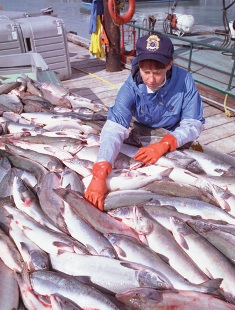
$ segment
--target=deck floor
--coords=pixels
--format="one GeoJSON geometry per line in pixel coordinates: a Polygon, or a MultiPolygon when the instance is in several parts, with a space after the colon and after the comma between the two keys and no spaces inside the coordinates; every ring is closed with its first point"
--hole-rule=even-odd
{"type": "MultiPolygon", "coordinates": [[[[69,49],[69,53],[72,69],[72,77],[68,80],[62,81],[62,84],[78,95],[104,104],[109,107],[113,104],[119,88],[120,88],[130,73],[130,70],[126,68],[119,72],[107,72],[105,61],[101,59],[91,58],[88,49],[68,41],[69,49]]],[[[235,156],[235,116],[228,117],[223,110],[212,105],[205,101],[204,104],[204,116],[206,120],[205,128],[198,139],[199,143],[211,147],[217,151],[235,156]]]]}

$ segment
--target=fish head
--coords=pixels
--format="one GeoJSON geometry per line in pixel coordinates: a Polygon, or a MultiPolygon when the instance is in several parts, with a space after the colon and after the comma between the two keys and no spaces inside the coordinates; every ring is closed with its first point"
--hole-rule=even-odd
{"type": "Polygon", "coordinates": [[[143,207],[139,207],[135,206],[133,208],[133,218],[134,228],[137,232],[138,234],[143,235],[150,235],[153,229],[153,218],[152,221],[150,217],[143,207]]]}
{"type": "Polygon", "coordinates": [[[142,270],[138,271],[138,276],[137,278],[140,286],[143,287],[149,287],[162,290],[171,289],[173,288],[173,286],[169,281],[165,275],[159,271],[154,270],[149,268],[143,268],[142,270]]]}
{"type": "Polygon", "coordinates": [[[32,271],[41,270],[49,270],[49,258],[47,254],[48,253],[44,253],[41,251],[37,250],[32,250],[30,253],[31,262],[30,260],[31,267],[33,269],[29,269],[32,271]]]}
{"type": "Polygon", "coordinates": [[[133,227],[133,207],[121,207],[119,208],[107,211],[108,214],[117,220],[121,221],[122,222],[131,227],[133,227]]]}
{"type": "Polygon", "coordinates": [[[189,247],[185,239],[185,235],[186,235],[191,232],[190,231],[191,228],[181,219],[177,217],[171,216],[170,219],[171,230],[173,235],[175,239],[180,245],[186,249],[189,249],[189,247]]]}
{"type": "Polygon", "coordinates": [[[152,288],[148,288],[143,287],[139,288],[134,288],[115,295],[116,298],[121,301],[125,304],[132,307],[130,308],[133,309],[144,309],[152,304],[153,304],[154,308],[152,309],[157,309],[156,307],[157,303],[161,301],[162,299],[162,294],[161,290],[157,290],[152,288]]]}

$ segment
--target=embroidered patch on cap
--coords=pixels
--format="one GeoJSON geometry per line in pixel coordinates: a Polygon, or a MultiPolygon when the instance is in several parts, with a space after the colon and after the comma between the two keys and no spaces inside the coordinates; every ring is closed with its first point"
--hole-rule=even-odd
{"type": "Polygon", "coordinates": [[[153,52],[159,49],[159,42],[160,40],[157,35],[151,35],[147,40],[146,50],[147,49],[149,51],[153,52]]]}

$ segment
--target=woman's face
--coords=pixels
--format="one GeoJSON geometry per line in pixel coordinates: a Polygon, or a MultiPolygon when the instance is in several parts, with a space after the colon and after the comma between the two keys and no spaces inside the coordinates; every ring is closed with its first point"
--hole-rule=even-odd
{"type": "Polygon", "coordinates": [[[144,61],[139,65],[140,69],[140,73],[144,83],[149,89],[154,90],[158,88],[164,81],[166,74],[166,72],[170,69],[172,65],[172,61],[166,66],[164,68],[164,65],[160,66],[157,66],[155,61],[144,61]]]}

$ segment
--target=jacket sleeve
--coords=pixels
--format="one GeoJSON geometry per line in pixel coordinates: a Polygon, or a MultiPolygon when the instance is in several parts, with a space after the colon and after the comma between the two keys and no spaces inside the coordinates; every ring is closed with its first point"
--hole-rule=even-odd
{"type": "Polygon", "coordinates": [[[102,161],[107,161],[112,165],[113,165],[115,161],[117,156],[119,153],[124,140],[129,137],[129,129],[128,129],[121,125],[117,123],[110,120],[107,120],[105,124],[102,129],[100,137],[100,147],[97,158],[97,162],[102,161]]]}
{"type": "Polygon", "coordinates": [[[178,144],[178,148],[185,144],[193,141],[198,138],[204,127],[205,120],[203,116],[203,103],[202,101],[194,80],[191,74],[187,73],[185,80],[185,86],[183,102],[181,114],[181,120],[179,124],[171,133],[176,137],[178,144]]]}
{"type": "Polygon", "coordinates": [[[179,147],[189,142],[191,142],[198,138],[200,134],[204,128],[204,126],[201,121],[194,119],[185,119],[181,121],[180,124],[171,134],[174,135],[177,140],[178,146],[179,147]]]}

